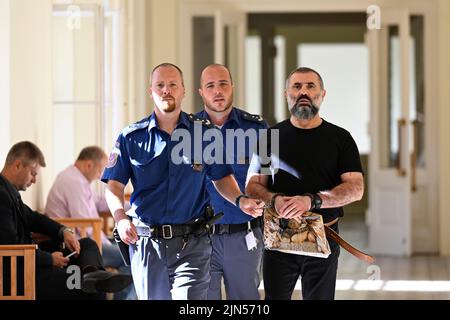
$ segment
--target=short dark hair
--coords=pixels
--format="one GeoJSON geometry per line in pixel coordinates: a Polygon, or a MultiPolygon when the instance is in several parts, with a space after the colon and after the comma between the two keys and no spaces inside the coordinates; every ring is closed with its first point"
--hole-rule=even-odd
{"type": "Polygon", "coordinates": [[[200,89],[202,85],[201,78],[203,77],[201,77],[203,73],[207,68],[212,67],[221,67],[226,68],[224,69],[228,72],[230,79],[232,85],[233,83],[233,79],[230,71],[226,66],[222,64],[214,63],[215,64],[210,64],[208,65],[202,70],[200,78],[200,89]]]}
{"type": "Polygon", "coordinates": [[[151,80],[155,71],[159,68],[164,67],[172,67],[176,69],[179,73],[181,77],[181,81],[183,86],[184,86],[183,72],[182,71],[179,67],[174,64],[167,62],[163,62],[165,63],[162,63],[153,68],[153,69],[151,73],[151,77],[150,81],[151,83],[151,80]]]}
{"type": "Polygon", "coordinates": [[[34,143],[27,141],[23,141],[17,143],[12,146],[7,155],[5,162],[5,166],[11,165],[17,160],[21,160],[25,167],[36,161],[41,167],[45,167],[46,165],[44,156],[42,152],[34,143]]]}
{"type": "Polygon", "coordinates": [[[306,67],[301,67],[297,68],[292,71],[291,71],[286,80],[286,87],[287,89],[288,85],[290,79],[293,74],[298,73],[315,73],[318,77],[320,86],[323,91],[324,87],[324,83],[323,80],[321,76],[318,72],[313,69],[306,67]]]}
{"type": "Polygon", "coordinates": [[[97,146],[89,146],[82,149],[76,161],[80,161],[91,160],[95,162],[101,161],[103,158],[107,157],[107,156],[103,149],[97,146]]]}

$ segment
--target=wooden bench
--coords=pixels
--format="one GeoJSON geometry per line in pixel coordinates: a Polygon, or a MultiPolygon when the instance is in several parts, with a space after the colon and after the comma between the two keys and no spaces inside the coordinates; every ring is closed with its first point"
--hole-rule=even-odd
{"type": "MultiPolygon", "coordinates": [[[[96,242],[98,246],[101,254],[102,252],[102,238],[101,234],[103,222],[103,218],[54,218],[52,219],[66,226],[76,230],[76,231],[80,236],[82,238],[88,236],[88,228],[92,228],[91,238],[96,242]]],[[[38,244],[42,242],[49,239],[47,236],[39,234],[33,233],[32,239],[38,244]]]]}
{"type": "Polygon", "coordinates": [[[97,244],[101,254],[102,250],[102,239],[101,234],[103,222],[102,218],[55,218],[54,220],[66,226],[71,228],[76,229],[81,238],[88,237],[88,228],[92,228],[92,232],[91,237],[97,244]]]}
{"type": "Polygon", "coordinates": [[[36,245],[0,245],[0,300],[35,300],[35,263],[36,245]],[[4,257],[10,257],[10,295],[4,295],[3,286],[4,286],[3,271],[3,265],[4,257]],[[22,295],[18,295],[17,289],[17,257],[24,257],[24,263],[23,274],[24,294],[22,295]]]}
{"type": "Polygon", "coordinates": [[[100,214],[99,215],[103,220],[103,225],[102,229],[105,234],[107,237],[111,237],[113,232],[114,226],[115,228],[115,223],[110,211],[102,211],[98,213],[100,214]]]}

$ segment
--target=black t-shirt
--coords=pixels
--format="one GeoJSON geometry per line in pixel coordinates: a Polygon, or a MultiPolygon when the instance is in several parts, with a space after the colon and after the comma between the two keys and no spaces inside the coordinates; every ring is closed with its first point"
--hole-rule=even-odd
{"type": "MultiPolygon", "coordinates": [[[[359,172],[363,173],[357,145],[348,131],[335,125],[323,120],[320,126],[312,129],[301,129],[292,125],[289,119],[274,126],[270,130],[279,129],[279,147],[278,156],[275,147],[269,145],[272,155],[272,165],[274,165],[273,156],[277,156],[279,160],[279,170],[269,178],[269,189],[273,192],[280,192],[289,196],[300,195],[306,193],[315,193],[322,191],[330,190],[342,182],[340,176],[347,172],[359,172]]],[[[339,217],[343,217],[343,208],[328,208],[315,211],[324,216],[324,223],[339,217]]]]}

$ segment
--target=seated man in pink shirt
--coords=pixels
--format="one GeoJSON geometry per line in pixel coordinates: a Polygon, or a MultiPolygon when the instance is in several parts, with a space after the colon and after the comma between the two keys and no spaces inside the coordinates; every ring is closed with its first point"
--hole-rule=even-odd
{"type": "MultiPolygon", "coordinates": [[[[107,163],[108,158],[104,151],[99,147],[95,146],[91,146],[83,149],[80,153],[75,163],[59,173],[48,195],[45,210],[46,215],[52,218],[99,218],[98,212],[109,210],[104,198],[97,195],[91,188],[91,183],[100,178],[107,163]]],[[[125,266],[118,247],[109,240],[106,235],[102,232],[102,241],[103,239],[102,252],[103,259],[105,267],[111,267],[119,269],[122,273],[131,274],[130,266],[125,266]]],[[[115,299],[132,299],[136,297],[133,285],[131,285],[122,291],[115,294],[115,299]]]]}

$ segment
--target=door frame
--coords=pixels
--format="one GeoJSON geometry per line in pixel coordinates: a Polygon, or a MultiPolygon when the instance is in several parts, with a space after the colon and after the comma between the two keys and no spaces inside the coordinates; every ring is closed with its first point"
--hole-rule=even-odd
{"type": "Polygon", "coordinates": [[[410,138],[409,133],[409,107],[410,85],[409,81],[410,69],[410,35],[409,11],[402,9],[384,10],[384,11],[380,30],[371,30],[366,33],[366,39],[370,54],[371,104],[370,112],[371,118],[371,152],[374,156],[369,157],[369,212],[368,216],[369,224],[369,246],[372,252],[378,254],[401,255],[410,255],[412,250],[411,221],[411,192],[409,187],[411,182],[411,171],[409,167],[410,138]],[[389,103],[389,78],[390,52],[388,27],[393,25],[398,27],[399,53],[397,58],[399,62],[399,104],[396,109],[397,115],[390,114],[389,103]],[[397,161],[396,166],[389,164],[383,164],[382,158],[386,160],[391,157],[391,148],[388,142],[395,132],[398,137],[397,161]],[[396,129],[392,129],[394,123],[397,122],[396,129]],[[396,117],[389,120],[392,116],[396,117]]]}
{"type": "MultiPolygon", "coordinates": [[[[178,60],[181,68],[186,75],[194,75],[194,69],[192,65],[193,57],[193,26],[191,22],[192,17],[214,17],[214,32],[219,35],[214,39],[215,52],[214,57],[216,63],[225,63],[224,50],[223,42],[224,38],[223,25],[232,24],[237,27],[237,38],[243,41],[236,44],[237,50],[238,72],[232,75],[236,83],[243,84],[235,87],[236,95],[236,103],[240,105],[244,105],[245,99],[245,70],[244,66],[245,58],[245,36],[247,27],[246,20],[246,16],[247,12],[237,9],[225,2],[217,1],[217,2],[201,0],[199,1],[181,1],[179,13],[180,17],[179,30],[180,40],[178,56],[178,60]]],[[[186,90],[184,111],[189,112],[194,112],[194,106],[195,100],[193,95],[197,93],[198,85],[197,87],[198,80],[194,80],[189,76],[185,76],[184,81],[186,90]]]]}

